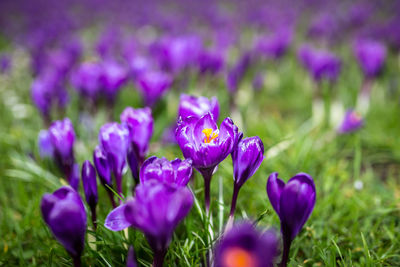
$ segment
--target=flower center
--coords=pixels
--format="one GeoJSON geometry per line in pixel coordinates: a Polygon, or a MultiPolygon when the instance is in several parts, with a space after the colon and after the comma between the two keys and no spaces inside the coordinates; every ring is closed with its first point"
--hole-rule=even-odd
{"type": "Polygon", "coordinates": [[[243,249],[239,248],[235,247],[237,248],[231,248],[226,251],[223,255],[222,259],[223,265],[221,266],[228,267],[256,267],[256,259],[247,251],[243,249]]]}
{"type": "Polygon", "coordinates": [[[214,132],[213,131],[211,128],[206,128],[202,130],[202,132],[205,136],[204,141],[204,143],[209,143],[213,140],[218,137],[218,133],[214,132]]]}
{"type": "Polygon", "coordinates": [[[354,124],[355,124],[361,121],[362,118],[361,117],[357,112],[352,112],[350,115],[350,122],[354,124]]]}

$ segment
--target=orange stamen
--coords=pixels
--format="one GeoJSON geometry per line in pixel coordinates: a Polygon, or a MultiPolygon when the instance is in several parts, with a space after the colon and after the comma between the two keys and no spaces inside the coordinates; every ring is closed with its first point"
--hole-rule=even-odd
{"type": "Polygon", "coordinates": [[[202,130],[202,132],[205,136],[204,141],[204,143],[209,143],[213,140],[218,137],[218,133],[212,132],[214,131],[210,128],[206,128],[202,130]]]}
{"type": "Polygon", "coordinates": [[[223,264],[224,267],[256,267],[257,263],[257,262],[253,255],[247,251],[241,248],[236,247],[228,249],[226,252],[225,251],[222,258],[223,264]]]}

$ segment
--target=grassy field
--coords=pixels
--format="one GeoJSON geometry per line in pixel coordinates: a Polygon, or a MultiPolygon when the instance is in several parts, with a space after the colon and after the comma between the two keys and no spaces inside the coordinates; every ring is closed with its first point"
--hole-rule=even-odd
{"type": "MultiPolygon", "coordinates": [[[[258,135],[264,142],[267,156],[258,171],[241,189],[235,220],[246,218],[257,219],[259,226],[279,228],[279,219],[271,207],[265,189],[269,173],[277,171],[285,181],[298,172],[307,172],[313,176],[316,184],[317,198],[314,212],[293,244],[289,266],[400,266],[400,121],[400,59],[394,55],[389,56],[385,71],[374,85],[370,109],[365,118],[365,126],[358,132],[347,135],[337,135],[335,129],[310,124],[313,85],[307,74],[298,63],[293,50],[280,62],[267,64],[261,68],[266,72],[264,88],[258,92],[251,90],[251,76],[246,78],[236,97],[238,112],[230,114],[228,106],[228,93],[222,80],[209,80],[199,83],[194,78],[189,81],[188,93],[218,97],[221,107],[221,118],[231,116],[246,136],[258,135]],[[283,144],[289,144],[285,149],[276,149],[283,144]]],[[[52,192],[65,182],[59,178],[60,174],[52,162],[40,160],[36,141],[39,130],[44,127],[39,114],[31,102],[29,91],[31,80],[27,65],[26,55],[19,50],[13,53],[15,61],[12,73],[0,76],[0,237],[0,266],[69,266],[72,262],[63,248],[53,237],[41,217],[39,206],[42,195],[46,192],[52,192]]],[[[128,247],[132,243],[142,266],[151,266],[152,253],[142,234],[134,229],[124,232],[112,232],[103,227],[105,217],[112,209],[103,187],[99,186],[98,231],[88,230],[82,264],[89,266],[124,266],[128,247]]],[[[178,226],[166,258],[166,266],[200,266],[209,245],[207,227],[203,212],[203,180],[197,172],[191,187],[195,194],[196,202],[188,217],[178,226]]],[[[213,216],[214,239],[227,221],[232,191],[232,165],[230,157],[221,164],[212,181],[211,209],[213,216]]],[[[164,129],[175,119],[179,93],[175,86],[154,111],[155,131],[149,155],[164,156],[170,159],[183,156],[177,146],[161,144],[160,139],[164,129]]],[[[85,120],[81,120],[77,110],[77,95],[73,91],[67,114],[74,124],[77,135],[75,154],[80,165],[85,159],[91,159],[91,154],[97,142],[97,134],[100,127],[105,121],[106,115],[101,109],[93,121],[92,128],[85,120]]],[[[362,78],[362,74],[347,48],[337,51],[345,59],[342,74],[330,93],[332,98],[343,103],[345,107],[354,107],[362,78]]],[[[132,84],[128,84],[120,95],[114,116],[115,121],[126,106],[140,107],[140,99],[132,84]]],[[[128,171],[124,176],[125,194],[129,196],[129,186],[134,182],[128,171]]]]}

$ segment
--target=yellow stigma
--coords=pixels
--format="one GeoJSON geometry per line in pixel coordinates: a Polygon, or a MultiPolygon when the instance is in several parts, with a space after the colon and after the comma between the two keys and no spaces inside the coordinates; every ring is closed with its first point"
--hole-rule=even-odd
{"type": "Polygon", "coordinates": [[[214,132],[213,134],[213,130],[210,128],[206,128],[202,130],[202,132],[205,136],[204,141],[204,143],[209,143],[213,140],[218,137],[218,134],[214,132]]]}
{"type": "Polygon", "coordinates": [[[235,248],[231,248],[226,251],[223,255],[222,259],[223,265],[225,267],[255,267],[257,266],[257,262],[253,255],[247,251],[243,249],[236,247],[235,248]]]}

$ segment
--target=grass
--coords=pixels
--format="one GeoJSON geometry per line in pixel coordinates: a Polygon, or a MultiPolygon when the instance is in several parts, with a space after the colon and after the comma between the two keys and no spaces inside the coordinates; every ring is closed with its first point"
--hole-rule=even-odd
{"type": "MultiPolygon", "coordinates": [[[[304,70],[299,66],[293,52],[284,58],[282,62],[263,66],[266,73],[266,86],[261,92],[254,92],[251,88],[251,77],[246,77],[236,99],[239,113],[229,114],[227,92],[221,80],[205,81],[202,87],[197,87],[195,81],[190,82],[189,92],[208,96],[217,95],[221,105],[221,117],[232,116],[246,136],[258,135],[263,140],[268,156],[271,148],[285,140],[292,140],[287,148],[266,158],[258,171],[241,189],[238,201],[236,220],[247,218],[257,219],[260,227],[279,227],[279,221],[268,200],[265,189],[267,176],[276,170],[285,181],[298,172],[307,172],[314,177],[317,190],[317,200],[314,212],[293,244],[289,266],[400,266],[400,186],[399,173],[400,169],[399,78],[399,59],[393,55],[389,57],[386,70],[374,85],[371,107],[365,118],[365,127],[357,133],[339,136],[331,129],[316,127],[311,128],[307,122],[311,116],[312,84],[304,70]],[[363,189],[355,189],[355,181],[363,182],[363,189]]],[[[64,249],[52,236],[42,219],[39,208],[41,197],[45,192],[51,192],[64,183],[52,162],[40,160],[36,141],[39,130],[43,127],[40,116],[30,100],[29,91],[31,79],[29,75],[25,54],[16,50],[13,72],[7,76],[0,76],[0,112],[1,116],[0,133],[0,266],[70,266],[71,261],[64,249]]],[[[142,266],[151,266],[152,253],[142,234],[132,228],[125,232],[111,232],[103,227],[104,219],[111,209],[105,190],[99,186],[98,229],[94,233],[89,222],[83,261],[86,266],[124,266],[129,244],[133,246],[142,266]]],[[[192,187],[197,200],[190,214],[176,230],[166,258],[166,266],[197,266],[201,264],[209,245],[208,226],[203,213],[203,181],[197,172],[192,187]]],[[[220,166],[212,181],[211,206],[215,239],[227,220],[232,191],[232,165],[229,157],[220,166]]],[[[159,139],[163,131],[175,118],[179,92],[174,87],[155,111],[155,131],[150,154],[170,158],[181,157],[181,151],[175,146],[160,146],[159,139]]],[[[80,121],[77,111],[77,96],[73,93],[67,114],[74,123],[78,138],[75,147],[76,158],[80,164],[86,159],[91,159],[92,150],[97,143],[97,131],[105,121],[105,114],[101,110],[94,119],[92,131],[80,121]]],[[[348,107],[354,106],[362,77],[356,64],[345,48],[339,51],[346,60],[339,80],[330,95],[348,107]]],[[[126,106],[139,107],[140,100],[132,85],[128,85],[121,94],[115,112],[115,120],[126,106]]],[[[126,195],[132,179],[128,171],[124,177],[126,195]]]]}

